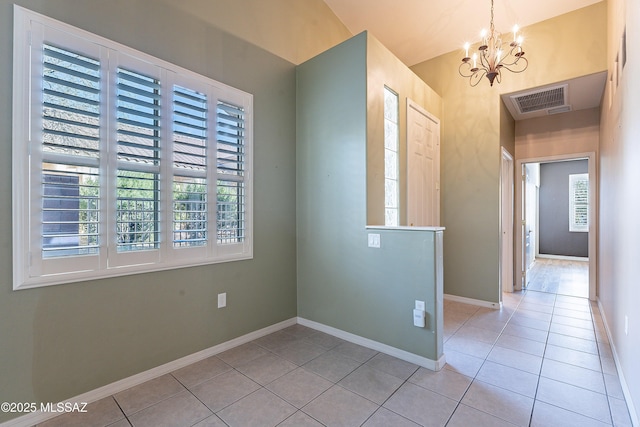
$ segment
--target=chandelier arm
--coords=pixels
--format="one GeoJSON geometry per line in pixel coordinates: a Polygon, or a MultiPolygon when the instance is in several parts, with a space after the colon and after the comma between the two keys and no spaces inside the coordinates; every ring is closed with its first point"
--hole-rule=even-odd
{"type": "Polygon", "coordinates": [[[471,65],[468,63],[470,62],[464,62],[460,64],[459,69],[459,74],[463,77],[472,77],[475,73],[471,71],[471,65]],[[464,74],[463,72],[463,66],[467,65],[468,69],[464,71],[470,73],[468,74],[464,74]]]}
{"type": "Polygon", "coordinates": [[[481,51],[480,52],[480,63],[482,67],[483,68],[488,71],[491,69],[491,68],[488,57],[487,56],[487,50],[483,50],[481,51]]]}
{"type": "Polygon", "coordinates": [[[526,58],[520,56],[519,60],[511,64],[503,64],[502,68],[506,69],[511,72],[516,73],[521,73],[526,70],[528,66],[528,62],[526,58]],[[520,61],[524,62],[525,66],[521,69],[515,69],[509,68],[510,66],[515,65],[520,61]]]}
{"type": "Polygon", "coordinates": [[[487,74],[487,71],[483,68],[481,68],[478,72],[474,73],[474,74],[470,79],[470,85],[473,87],[477,86],[485,75],[487,74]]]}

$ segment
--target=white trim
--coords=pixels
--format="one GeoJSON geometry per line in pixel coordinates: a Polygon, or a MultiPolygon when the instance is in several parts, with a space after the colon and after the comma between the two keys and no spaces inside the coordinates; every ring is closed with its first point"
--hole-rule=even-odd
{"type": "Polygon", "coordinates": [[[624,373],[621,367],[619,359],[606,318],[604,309],[603,308],[600,300],[598,297],[597,302],[598,306],[609,342],[614,357],[614,361],[620,382],[623,393],[631,420],[633,426],[640,426],[640,421],[634,404],[632,398],[632,396],[624,376],[624,373]]]}
{"type": "Polygon", "coordinates": [[[434,360],[411,353],[388,345],[338,329],[310,320],[299,317],[297,317],[298,324],[309,327],[356,344],[361,345],[374,350],[379,351],[405,361],[415,364],[433,371],[438,371],[442,369],[446,363],[444,353],[438,360],[434,360]]]}
{"type": "MultiPolygon", "coordinates": [[[[85,402],[90,403],[112,395],[174,371],[246,343],[296,324],[296,317],[283,321],[222,343],[162,365],[98,388],[66,400],[63,402],[85,402]]],[[[46,413],[38,411],[1,423],[0,427],[29,427],[61,414],[58,413],[46,413]]]]}
{"type": "Polygon", "coordinates": [[[368,225],[364,227],[367,229],[386,230],[393,231],[430,231],[435,232],[440,231],[444,231],[446,227],[434,226],[392,226],[372,225],[368,225]]]}
{"type": "Polygon", "coordinates": [[[488,301],[475,299],[453,295],[448,294],[444,294],[444,299],[447,300],[478,306],[487,308],[496,309],[502,309],[502,302],[497,303],[488,301]]]}
{"type": "Polygon", "coordinates": [[[567,256],[563,255],[543,254],[537,254],[536,258],[553,259],[559,260],[578,261],[585,261],[585,262],[589,261],[589,257],[585,257],[567,256]]]}

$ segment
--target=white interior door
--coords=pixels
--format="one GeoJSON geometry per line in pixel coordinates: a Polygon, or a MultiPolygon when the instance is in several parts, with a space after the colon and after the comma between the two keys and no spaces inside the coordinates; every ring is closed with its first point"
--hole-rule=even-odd
{"type": "Polygon", "coordinates": [[[438,120],[417,104],[408,99],[407,104],[407,174],[408,178],[407,185],[407,225],[412,226],[438,226],[440,222],[440,127],[438,120]]]}

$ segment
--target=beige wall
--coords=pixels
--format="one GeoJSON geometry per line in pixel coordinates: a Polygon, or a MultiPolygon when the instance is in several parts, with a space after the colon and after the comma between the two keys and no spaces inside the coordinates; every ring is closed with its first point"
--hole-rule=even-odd
{"type": "Polygon", "coordinates": [[[500,145],[503,147],[515,158],[515,139],[516,123],[504,102],[500,102],[500,145]]]}
{"type": "Polygon", "coordinates": [[[399,140],[400,212],[400,225],[407,225],[407,140],[406,136],[407,128],[407,99],[411,99],[437,118],[441,118],[442,110],[442,102],[441,98],[374,37],[368,34],[367,55],[367,118],[367,225],[385,225],[384,200],[384,91],[385,85],[397,93],[399,97],[399,119],[400,135],[399,140]]]}
{"type": "Polygon", "coordinates": [[[637,217],[640,206],[640,145],[637,140],[640,133],[640,83],[637,78],[640,73],[640,9],[636,0],[608,0],[609,21],[607,63],[610,77],[614,75],[615,59],[621,52],[621,38],[626,25],[628,61],[619,77],[619,83],[616,88],[609,82],[606,86],[601,118],[600,157],[600,208],[598,266],[599,298],[605,319],[612,337],[612,346],[621,367],[623,384],[628,390],[626,396],[635,425],[640,425],[640,313],[638,306],[640,291],[637,266],[640,259],[640,222],[637,217]],[[625,333],[625,315],[628,320],[628,327],[625,333]],[[611,104],[608,98],[611,92],[611,104]]]}
{"type": "Polygon", "coordinates": [[[351,37],[351,33],[322,0],[218,0],[160,0],[171,5],[237,37],[262,48],[295,64],[299,64],[351,37]]]}
{"type": "Polygon", "coordinates": [[[494,302],[499,301],[499,219],[500,145],[509,145],[501,140],[501,104],[500,95],[606,70],[606,2],[601,2],[591,6],[524,28],[525,50],[530,62],[529,68],[522,74],[505,73],[502,83],[490,87],[486,80],[471,88],[467,80],[459,76],[458,68],[462,55],[460,50],[411,67],[417,74],[443,98],[442,155],[442,225],[447,228],[445,239],[445,293],[494,302]]]}
{"type": "Polygon", "coordinates": [[[517,160],[579,153],[598,152],[600,133],[600,108],[589,109],[525,120],[517,121],[515,127],[515,159],[517,160]]]}

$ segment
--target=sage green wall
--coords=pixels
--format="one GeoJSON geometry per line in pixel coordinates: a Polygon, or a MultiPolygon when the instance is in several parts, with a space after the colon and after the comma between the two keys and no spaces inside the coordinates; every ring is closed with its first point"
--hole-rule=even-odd
{"type": "MultiPolygon", "coordinates": [[[[297,241],[298,313],[300,317],[383,343],[434,360],[441,356],[442,334],[434,333],[441,326],[442,314],[436,305],[437,291],[435,284],[435,232],[367,229],[367,137],[367,120],[383,120],[382,115],[372,119],[367,110],[367,68],[371,39],[366,33],[362,33],[297,67],[297,241]],[[412,323],[412,310],[416,299],[427,302],[428,328],[415,328],[412,323]],[[378,233],[381,237],[381,249],[367,247],[367,233],[378,233]]],[[[380,68],[373,72],[386,71],[380,68]]]]}
{"type": "Polygon", "coordinates": [[[521,29],[525,39],[524,49],[530,62],[529,68],[522,74],[504,73],[502,83],[490,87],[485,78],[477,87],[470,87],[468,80],[458,75],[458,67],[463,54],[462,49],[413,66],[412,70],[442,97],[444,106],[441,131],[442,225],[446,227],[445,248],[445,293],[492,302],[499,302],[499,235],[500,146],[505,144],[501,139],[501,102],[500,95],[606,70],[606,1],[521,29]]]}
{"type": "MultiPolygon", "coordinates": [[[[0,401],[29,402],[54,402],[77,395],[289,318],[296,317],[295,165],[295,67],[288,62],[163,3],[140,0],[81,1],[69,0],[42,1],[18,0],[19,5],[109,38],[253,94],[255,118],[254,219],[254,259],[250,260],[12,292],[11,145],[12,59],[12,1],[0,0],[0,152],[0,224],[4,231],[0,237],[0,401]],[[227,292],[228,308],[216,309],[218,292],[227,292]]],[[[0,414],[0,422],[9,418],[11,414],[0,414]]]]}
{"type": "Polygon", "coordinates": [[[640,145],[637,140],[640,133],[640,84],[638,77],[640,70],[640,8],[635,0],[609,0],[609,29],[607,62],[609,66],[609,76],[613,76],[616,57],[621,58],[621,45],[622,35],[626,26],[626,44],[627,62],[620,76],[618,88],[613,88],[610,81],[605,90],[605,99],[601,110],[600,143],[600,212],[598,250],[599,298],[603,314],[612,337],[612,343],[629,393],[626,398],[635,425],[640,425],[640,336],[640,312],[637,305],[640,300],[640,288],[638,280],[638,261],[640,257],[640,222],[637,214],[640,209],[640,200],[638,186],[640,179],[640,145]],[[625,330],[625,315],[628,319],[627,334],[625,330]],[[609,104],[609,90],[613,95],[609,104]]]}

